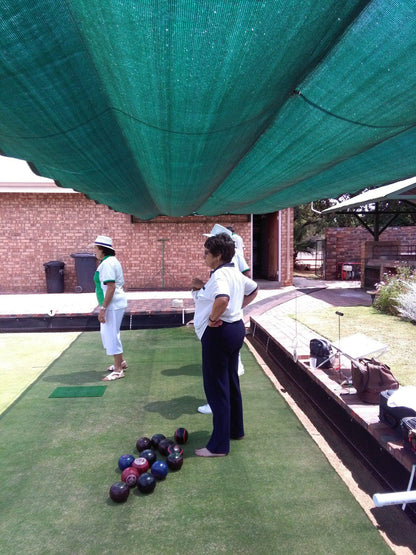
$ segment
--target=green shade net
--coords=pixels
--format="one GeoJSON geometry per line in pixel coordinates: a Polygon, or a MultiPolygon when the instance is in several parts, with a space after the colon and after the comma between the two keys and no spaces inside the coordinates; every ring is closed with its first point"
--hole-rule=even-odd
{"type": "Polygon", "coordinates": [[[229,212],[239,214],[270,212],[320,198],[327,198],[416,175],[416,32],[416,3],[412,0],[280,0],[0,0],[0,148],[3,154],[30,161],[37,172],[115,209],[145,219],[159,215],[182,216],[194,213],[216,215],[229,212]]]}

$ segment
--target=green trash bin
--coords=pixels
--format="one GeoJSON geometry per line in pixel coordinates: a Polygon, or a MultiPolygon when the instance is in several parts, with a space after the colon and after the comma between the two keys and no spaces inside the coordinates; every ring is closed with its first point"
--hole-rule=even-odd
{"type": "Polygon", "coordinates": [[[96,270],[97,266],[97,260],[94,254],[88,253],[75,253],[70,256],[75,259],[75,263],[77,279],[78,284],[76,288],[76,292],[94,292],[95,290],[94,274],[96,270]]]}
{"type": "Polygon", "coordinates": [[[47,293],[64,293],[64,269],[65,263],[61,261],[51,261],[44,263],[46,278],[47,293]]]}

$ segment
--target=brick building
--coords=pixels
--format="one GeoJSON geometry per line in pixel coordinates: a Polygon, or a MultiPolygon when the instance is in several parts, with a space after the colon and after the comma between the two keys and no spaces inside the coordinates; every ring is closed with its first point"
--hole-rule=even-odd
{"type": "Polygon", "coordinates": [[[246,249],[246,258],[253,271],[254,278],[272,279],[285,286],[292,284],[293,272],[292,262],[293,242],[293,210],[289,209],[264,216],[228,215],[217,217],[192,216],[180,218],[158,217],[149,221],[138,220],[126,214],[115,212],[103,205],[97,204],[80,193],[57,187],[52,181],[41,183],[0,183],[0,220],[2,228],[3,251],[0,286],[0,293],[46,293],[46,284],[44,263],[55,260],[64,261],[64,276],[65,292],[74,292],[77,285],[75,261],[71,254],[92,252],[90,245],[98,233],[112,236],[117,255],[123,266],[127,290],[150,289],[188,289],[193,275],[204,279],[209,275],[203,259],[203,233],[209,232],[214,223],[234,226],[237,233],[242,236],[246,249]]]}
{"type": "MultiPolygon", "coordinates": [[[[333,280],[342,278],[342,266],[352,266],[354,272],[358,271],[358,275],[357,279],[361,278],[362,285],[366,286],[364,277],[365,267],[365,247],[373,242],[373,237],[371,233],[363,227],[349,228],[334,228],[326,229],[325,252],[325,279],[329,280],[333,280]]],[[[392,242],[399,243],[404,246],[411,247],[412,253],[415,249],[416,241],[416,226],[406,226],[404,227],[388,227],[381,233],[378,243],[381,249],[386,244],[386,252],[382,257],[395,259],[388,254],[388,245],[392,242]]],[[[376,281],[380,281],[377,277],[376,281]]]]}

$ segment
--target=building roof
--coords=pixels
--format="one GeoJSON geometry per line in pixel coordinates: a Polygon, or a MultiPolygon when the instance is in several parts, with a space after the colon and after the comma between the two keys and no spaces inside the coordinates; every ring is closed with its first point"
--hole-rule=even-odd
{"type": "Polygon", "coordinates": [[[26,162],[21,160],[0,156],[0,193],[75,193],[74,189],[67,189],[60,187],[52,180],[35,174],[26,162]]]}

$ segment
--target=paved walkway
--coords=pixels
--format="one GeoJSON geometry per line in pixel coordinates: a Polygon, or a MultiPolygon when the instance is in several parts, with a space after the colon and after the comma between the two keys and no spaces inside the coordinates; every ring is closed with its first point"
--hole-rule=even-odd
{"type": "MultiPolygon", "coordinates": [[[[62,293],[48,294],[0,294],[0,316],[60,314],[89,314],[98,308],[95,293],[62,293]]],[[[359,283],[350,281],[328,282],[303,278],[294,278],[294,286],[284,287],[277,286],[277,282],[262,280],[257,280],[259,287],[259,292],[255,302],[246,309],[247,315],[255,313],[263,313],[289,299],[297,289],[304,290],[316,289],[321,291],[320,298],[321,302],[332,304],[340,297],[353,302],[354,298],[369,301],[370,297],[365,293],[359,293],[359,283]]],[[[166,309],[174,306],[174,299],[184,300],[184,307],[191,307],[193,303],[190,291],[177,291],[164,290],[160,291],[135,291],[127,292],[129,306],[151,310],[166,309]]]]}
{"type": "MultiPolygon", "coordinates": [[[[297,322],[296,316],[304,312],[310,312],[328,307],[371,306],[371,297],[366,291],[360,288],[359,282],[337,281],[329,282],[299,278],[295,278],[294,283],[296,287],[292,290],[265,299],[246,308],[245,317],[254,318],[257,324],[261,325],[270,335],[286,347],[289,353],[296,349],[298,354],[305,357],[309,357],[309,340],[317,337],[316,333],[297,322]]],[[[336,317],[334,313],[334,322],[336,322],[336,317]]]]}

